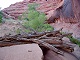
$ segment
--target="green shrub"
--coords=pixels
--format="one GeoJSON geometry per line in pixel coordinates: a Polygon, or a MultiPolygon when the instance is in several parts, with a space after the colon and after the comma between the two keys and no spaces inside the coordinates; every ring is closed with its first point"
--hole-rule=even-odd
{"type": "Polygon", "coordinates": [[[17,34],[20,34],[22,30],[18,28],[16,31],[17,34]]]}
{"type": "Polygon", "coordinates": [[[27,12],[23,12],[25,13],[22,13],[22,15],[18,16],[18,19],[21,20],[27,20],[27,12]]]}
{"type": "Polygon", "coordinates": [[[80,41],[79,41],[73,37],[72,36],[68,36],[68,37],[70,40],[72,42],[80,46],[80,41]]]}
{"type": "Polygon", "coordinates": [[[28,10],[36,10],[36,8],[40,5],[35,3],[31,3],[29,4],[28,5],[28,10]]]}
{"type": "Polygon", "coordinates": [[[2,21],[2,12],[0,10],[0,24],[2,21]]]}
{"type": "Polygon", "coordinates": [[[45,14],[37,11],[36,8],[38,5],[33,3],[34,4],[30,4],[29,3],[28,8],[27,21],[23,23],[23,27],[24,26],[27,28],[32,28],[34,30],[39,32],[44,31],[49,31],[54,29],[48,24],[44,24],[44,23],[46,19],[45,14]]]}
{"type": "Polygon", "coordinates": [[[33,19],[33,17],[34,17],[38,14],[39,15],[37,11],[34,11],[37,9],[34,9],[40,5],[35,3],[30,3],[29,5],[28,3],[28,8],[29,6],[28,11],[26,11],[20,16],[18,16],[18,19],[21,20],[28,20],[28,18],[31,19],[29,18],[33,19]],[[28,13],[28,14],[27,15],[27,13],[28,13]],[[33,14],[30,14],[31,13],[33,14]],[[32,16],[31,17],[31,15],[32,15],[32,16]]]}

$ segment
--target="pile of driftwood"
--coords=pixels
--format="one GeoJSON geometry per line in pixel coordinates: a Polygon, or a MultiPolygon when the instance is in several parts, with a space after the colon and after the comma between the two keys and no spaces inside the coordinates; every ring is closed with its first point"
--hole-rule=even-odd
{"type": "Polygon", "coordinates": [[[63,43],[63,42],[62,38],[69,35],[72,35],[72,33],[64,34],[63,35],[60,31],[62,30],[57,30],[59,31],[55,31],[41,32],[37,32],[26,34],[18,34],[13,36],[11,35],[6,35],[2,37],[0,37],[0,47],[10,46],[13,45],[25,44],[32,43],[36,43],[40,45],[38,46],[42,46],[47,48],[59,54],[63,55],[63,52],[60,50],[64,50],[68,52],[72,52],[73,50],[73,49],[70,45],[63,43]]]}

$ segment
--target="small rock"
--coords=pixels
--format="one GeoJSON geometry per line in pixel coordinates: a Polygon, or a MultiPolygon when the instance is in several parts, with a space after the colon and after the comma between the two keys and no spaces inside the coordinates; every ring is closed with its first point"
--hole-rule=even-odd
{"type": "Polygon", "coordinates": [[[64,43],[69,42],[70,42],[70,39],[66,37],[63,37],[62,39],[64,43]]]}
{"type": "Polygon", "coordinates": [[[74,48],[74,50],[73,54],[80,60],[80,48],[77,44],[74,48]]]}

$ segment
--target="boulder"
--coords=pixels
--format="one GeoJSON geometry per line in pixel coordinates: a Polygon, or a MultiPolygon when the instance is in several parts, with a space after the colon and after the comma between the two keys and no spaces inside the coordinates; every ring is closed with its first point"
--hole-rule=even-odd
{"type": "Polygon", "coordinates": [[[42,51],[38,45],[39,44],[26,44],[22,45],[17,45],[8,47],[4,47],[0,48],[0,60],[42,60],[43,56],[43,55],[42,51]]]}
{"type": "Polygon", "coordinates": [[[65,37],[62,38],[63,42],[63,43],[67,43],[71,42],[69,38],[65,37]]]}
{"type": "Polygon", "coordinates": [[[46,53],[44,60],[78,60],[75,56],[71,54],[64,51],[64,55],[62,56],[63,55],[59,55],[54,52],[50,50],[46,53]]]}
{"type": "Polygon", "coordinates": [[[80,47],[77,45],[75,45],[73,54],[80,60],[80,47]]]}

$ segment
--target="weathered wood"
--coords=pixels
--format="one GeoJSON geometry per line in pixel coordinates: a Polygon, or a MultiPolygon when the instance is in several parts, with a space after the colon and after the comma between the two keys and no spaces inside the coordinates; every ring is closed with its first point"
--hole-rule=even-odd
{"type": "Polygon", "coordinates": [[[68,45],[63,43],[62,38],[69,35],[72,35],[72,33],[63,34],[59,32],[63,29],[59,29],[61,30],[55,31],[41,32],[36,32],[36,34],[31,34],[33,33],[29,34],[31,33],[27,34],[23,34],[25,35],[19,34],[15,35],[11,36],[12,35],[6,35],[2,37],[0,37],[0,47],[10,46],[15,45],[22,44],[35,43],[39,45],[40,46],[46,47],[47,48],[59,54],[63,55],[63,53],[60,49],[64,50],[68,52],[72,52],[73,50],[73,48],[72,47],[68,45]],[[59,48],[59,49],[58,50],[58,48],[59,48]]]}
{"type": "Polygon", "coordinates": [[[51,44],[62,44],[63,42],[61,40],[49,39],[42,39],[40,40],[51,44]]]}
{"type": "MultiPolygon", "coordinates": [[[[7,42],[0,42],[0,47],[10,46],[14,45],[18,45],[19,43],[15,43],[7,42]]],[[[22,43],[20,43],[20,44],[21,44],[22,43]]]]}
{"type": "Polygon", "coordinates": [[[40,40],[36,41],[37,40],[33,41],[41,45],[42,45],[47,48],[59,54],[63,55],[63,52],[59,50],[53,46],[48,43],[45,42],[40,40]]]}

